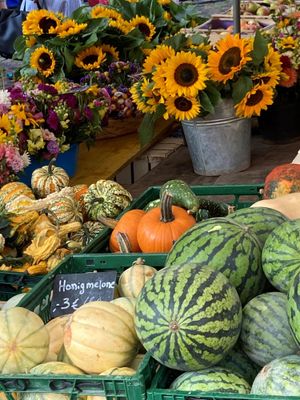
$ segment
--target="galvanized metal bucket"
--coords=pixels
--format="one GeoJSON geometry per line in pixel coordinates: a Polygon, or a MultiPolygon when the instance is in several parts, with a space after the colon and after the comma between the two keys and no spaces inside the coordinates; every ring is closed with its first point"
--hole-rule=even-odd
{"type": "Polygon", "coordinates": [[[211,176],[216,176],[241,171],[246,169],[250,166],[251,156],[251,119],[229,117],[224,119],[206,120],[200,118],[187,121],[182,121],[182,125],[185,137],[192,161],[194,172],[200,175],[211,176]]]}

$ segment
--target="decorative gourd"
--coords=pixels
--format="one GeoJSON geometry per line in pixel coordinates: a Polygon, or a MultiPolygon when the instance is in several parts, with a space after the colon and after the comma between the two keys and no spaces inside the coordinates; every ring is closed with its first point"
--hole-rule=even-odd
{"type": "Polygon", "coordinates": [[[83,216],[80,207],[79,203],[71,196],[64,196],[50,203],[48,207],[48,212],[49,210],[48,216],[50,220],[54,223],[62,224],[74,221],[78,221],[83,222],[83,216]]]}
{"type": "Polygon", "coordinates": [[[73,186],[74,196],[74,197],[78,202],[80,205],[81,210],[85,215],[84,197],[88,190],[88,185],[84,184],[80,184],[73,186]]]}
{"type": "Polygon", "coordinates": [[[34,195],[32,191],[28,186],[21,182],[10,182],[1,187],[0,192],[0,203],[4,204],[8,207],[9,207],[11,202],[15,200],[18,196],[23,195],[24,195],[32,199],[34,199],[34,195]]]}
{"type": "Polygon", "coordinates": [[[50,231],[56,232],[57,228],[57,226],[51,222],[47,215],[43,213],[44,214],[40,214],[38,218],[35,222],[31,228],[32,236],[34,236],[38,234],[45,229],[49,230],[50,231]]]}
{"type": "Polygon", "coordinates": [[[195,218],[191,215],[189,215],[185,209],[176,206],[172,206],[172,196],[165,192],[164,193],[161,202],[161,206],[150,210],[142,217],[139,223],[137,231],[137,239],[142,252],[148,253],[151,252],[169,252],[174,243],[182,234],[196,223],[195,218]]]}
{"type": "Polygon", "coordinates": [[[95,221],[87,221],[82,225],[81,229],[76,232],[72,234],[71,233],[70,239],[78,242],[81,243],[82,247],[83,247],[89,244],[105,227],[102,223],[95,221]]]}
{"type": "Polygon", "coordinates": [[[59,374],[68,375],[82,375],[83,373],[81,370],[76,367],[63,362],[57,361],[51,361],[53,362],[48,362],[40,364],[32,368],[30,371],[31,374],[40,375],[61,375],[59,374]]]}
{"type": "Polygon", "coordinates": [[[32,257],[34,264],[38,264],[41,261],[47,260],[61,245],[61,239],[55,234],[48,236],[44,234],[44,231],[42,231],[37,235],[35,236],[30,244],[23,252],[28,256],[32,257]]]}
{"type": "Polygon", "coordinates": [[[47,260],[47,270],[48,272],[54,269],[64,258],[66,256],[72,252],[68,249],[64,248],[58,248],[47,260]]]}
{"type": "Polygon", "coordinates": [[[145,266],[145,262],[142,258],[138,258],[131,267],[124,271],[120,276],[118,284],[118,290],[121,296],[126,297],[130,297],[137,298],[140,292],[144,286],[147,281],[152,278],[152,277],[157,271],[156,269],[150,266],[146,265],[145,266]]]}
{"type": "Polygon", "coordinates": [[[59,192],[63,188],[68,186],[69,182],[69,177],[64,169],[56,166],[54,164],[56,160],[54,158],[49,162],[48,166],[44,166],[33,171],[31,181],[31,186],[36,196],[40,198],[44,198],[50,194],[55,192],[59,192]]]}
{"type": "Polygon", "coordinates": [[[16,307],[0,311],[0,371],[4,374],[25,373],[33,367],[43,362],[48,352],[49,340],[49,335],[41,318],[33,312],[21,307],[16,307]]]}
{"type": "Polygon", "coordinates": [[[300,164],[282,164],[273,169],[267,176],[265,179],[264,190],[263,195],[264,199],[271,199],[275,198],[291,193],[296,192],[300,192],[300,164]]]}
{"type": "Polygon", "coordinates": [[[70,317],[70,315],[64,315],[55,318],[49,321],[45,326],[49,334],[50,341],[49,344],[49,350],[46,361],[56,361],[57,357],[61,350],[63,346],[64,332],[64,328],[66,324],[70,317]]]}
{"type": "Polygon", "coordinates": [[[251,207],[267,207],[276,210],[280,212],[288,218],[291,219],[300,219],[300,192],[298,193],[292,193],[273,199],[261,200],[251,205],[251,207]]]}
{"type": "Polygon", "coordinates": [[[131,194],[122,186],[116,182],[109,180],[105,180],[101,179],[103,180],[99,180],[94,184],[90,185],[87,192],[84,197],[84,202],[87,213],[90,220],[97,221],[99,216],[103,216],[113,218],[117,217],[126,207],[128,207],[132,200],[131,194]]]}
{"type": "Polygon", "coordinates": [[[77,309],[72,315],[65,328],[64,337],[64,346],[67,353],[74,365],[88,373],[94,373],[98,374],[110,368],[128,365],[134,358],[137,353],[138,343],[133,319],[130,314],[118,306],[109,302],[100,301],[96,301],[85,304],[77,309]]]}
{"type": "Polygon", "coordinates": [[[165,183],[161,186],[160,193],[160,200],[166,192],[172,195],[173,200],[173,204],[186,209],[189,213],[196,214],[199,208],[199,200],[195,193],[191,189],[187,183],[182,180],[174,179],[175,180],[170,180],[165,183]]]}
{"type": "Polygon", "coordinates": [[[122,308],[126,311],[133,317],[134,317],[134,313],[136,301],[137,300],[133,297],[120,297],[111,301],[111,303],[115,304],[122,308]]]}

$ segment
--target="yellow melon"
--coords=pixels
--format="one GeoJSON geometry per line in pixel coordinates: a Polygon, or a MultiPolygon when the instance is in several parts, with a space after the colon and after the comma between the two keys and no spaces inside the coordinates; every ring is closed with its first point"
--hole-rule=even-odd
{"type": "Polygon", "coordinates": [[[48,331],[50,339],[48,356],[47,357],[47,361],[56,361],[57,357],[61,350],[63,346],[64,328],[67,322],[70,317],[70,315],[64,315],[55,318],[49,321],[45,326],[48,331]]]}
{"type": "Polygon", "coordinates": [[[133,317],[134,317],[134,313],[135,309],[136,299],[134,298],[124,297],[120,297],[111,301],[111,303],[115,304],[122,308],[126,311],[133,317]]]}
{"type": "Polygon", "coordinates": [[[129,364],[134,358],[137,353],[138,341],[135,331],[134,322],[130,314],[118,306],[109,302],[99,301],[95,301],[86,304],[78,308],[72,315],[69,321],[66,325],[64,335],[64,347],[73,364],[87,373],[98,374],[112,367],[120,367],[129,364]]]}
{"type": "Polygon", "coordinates": [[[48,362],[40,364],[34,367],[30,370],[30,373],[36,375],[62,375],[60,374],[67,375],[82,375],[83,373],[81,370],[76,367],[63,362],[53,361],[55,362],[48,362]]]}
{"type": "Polygon", "coordinates": [[[33,367],[43,362],[47,355],[49,344],[49,335],[41,318],[33,312],[21,307],[16,307],[0,311],[0,372],[4,374],[22,373],[26,373],[33,367]]]}

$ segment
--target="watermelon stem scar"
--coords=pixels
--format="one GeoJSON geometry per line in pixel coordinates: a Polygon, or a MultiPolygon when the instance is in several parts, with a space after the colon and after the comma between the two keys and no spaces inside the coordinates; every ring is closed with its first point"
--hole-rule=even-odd
{"type": "Polygon", "coordinates": [[[169,327],[171,331],[175,332],[179,331],[180,327],[178,323],[176,321],[172,321],[169,323],[169,327]]]}

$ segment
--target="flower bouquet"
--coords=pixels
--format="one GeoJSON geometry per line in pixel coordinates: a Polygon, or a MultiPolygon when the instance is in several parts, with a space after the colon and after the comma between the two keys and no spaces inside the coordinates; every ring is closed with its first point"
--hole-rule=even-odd
{"type": "Polygon", "coordinates": [[[261,110],[265,109],[273,103],[274,89],[280,79],[281,67],[280,56],[258,31],[254,38],[240,38],[229,34],[222,38],[214,45],[210,44],[208,38],[197,34],[188,37],[179,34],[159,45],[148,55],[143,64],[143,73],[140,81],[133,85],[132,93],[138,109],[146,115],[140,129],[142,143],[149,141],[153,133],[153,126],[155,121],[162,116],[166,119],[173,118],[181,121],[194,119],[199,117],[203,118],[213,114],[216,106],[221,99],[227,98],[232,100],[236,117],[248,118],[260,115],[261,110]]]}
{"type": "Polygon", "coordinates": [[[101,128],[102,119],[107,111],[109,101],[104,91],[95,85],[89,87],[65,81],[59,81],[54,84],[37,83],[32,80],[23,80],[15,82],[9,90],[3,91],[4,95],[0,104],[0,116],[3,128],[3,136],[6,142],[12,142],[21,155],[29,155],[39,160],[48,160],[68,150],[73,143],[85,142],[89,145],[94,140],[97,133],[101,128]]]}

